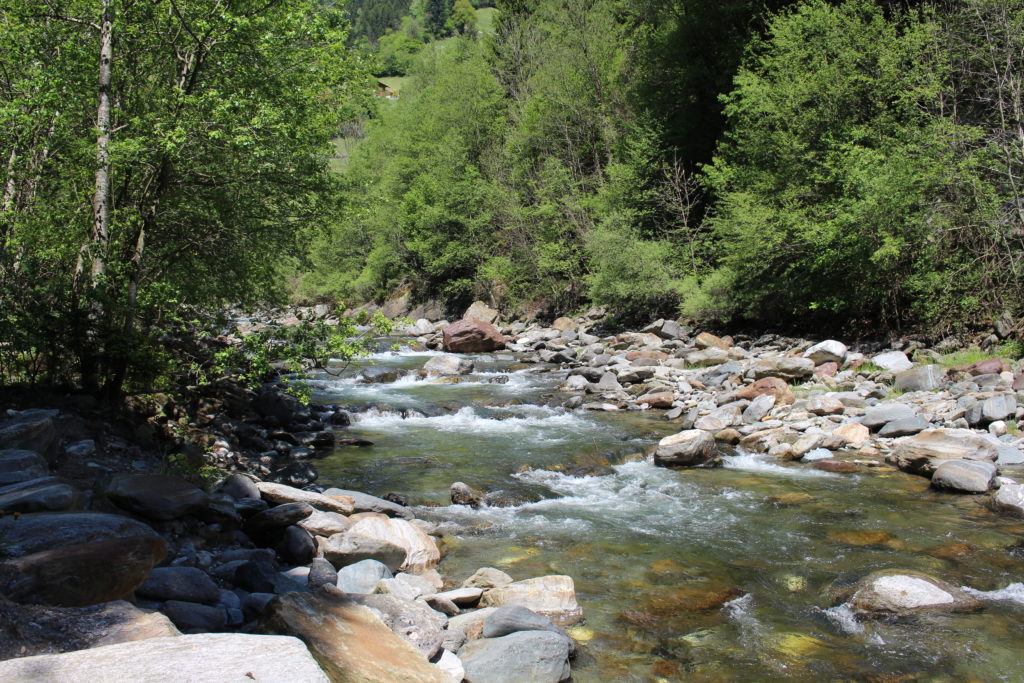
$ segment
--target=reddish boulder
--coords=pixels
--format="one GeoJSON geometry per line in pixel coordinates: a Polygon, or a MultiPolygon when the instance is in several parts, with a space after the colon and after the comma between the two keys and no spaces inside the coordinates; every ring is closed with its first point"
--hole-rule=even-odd
{"type": "Polygon", "coordinates": [[[838,363],[831,361],[818,366],[814,371],[814,374],[819,376],[834,377],[838,371],[838,363]]]}
{"type": "Polygon", "coordinates": [[[795,398],[791,390],[786,382],[780,378],[776,377],[764,377],[747,386],[743,387],[736,395],[737,400],[752,400],[762,395],[771,395],[775,396],[777,405],[785,405],[792,404],[795,398]]]}
{"type": "Polygon", "coordinates": [[[443,347],[446,352],[462,353],[489,352],[505,348],[506,340],[494,326],[479,320],[463,319],[448,326],[443,329],[443,347]]]}

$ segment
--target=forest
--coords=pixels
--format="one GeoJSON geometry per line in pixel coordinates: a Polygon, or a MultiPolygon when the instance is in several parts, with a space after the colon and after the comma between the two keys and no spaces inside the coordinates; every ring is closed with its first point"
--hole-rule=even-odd
{"type": "Polygon", "coordinates": [[[350,1],[9,0],[0,4],[0,365],[5,378],[115,388],[159,376],[169,362],[159,338],[203,309],[288,299],[352,304],[383,299],[401,284],[456,311],[481,298],[514,313],[565,313],[597,303],[623,323],[682,316],[705,322],[867,335],[912,330],[943,333],[1021,314],[1024,225],[1024,5],[1020,0],[721,0],[505,0],[495,3],[437,0],[350,1]],[[400,98],[373,98],[378,78],[401,77],[400,98]]]}

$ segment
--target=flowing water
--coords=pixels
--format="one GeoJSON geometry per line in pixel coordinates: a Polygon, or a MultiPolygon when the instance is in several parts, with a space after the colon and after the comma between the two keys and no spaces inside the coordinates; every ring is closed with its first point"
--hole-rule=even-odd
{"type": "MultiPolygon", "coordinates": [[[[384,384],[358,384],[354,379],[314,379],[315,401],[347,404],[357,411],[345,434],[374,442],[368,448],[341,448],[318,464],[321,483],[377,493],[400,492],[419,505],[417,515],[440,523],[449,534],[440,570],[457,583],[482,566],[498,567],[519,580],[551,573],[572,575],[587,621],[570,631],[583,645],[573,668],[575,681],[737,680],[1024,681],[1024,542],[1024,523],[992,514],[979,498],[930,492],[927,480],[898,472],[869,470],[859,474],[833,474],[761,455],[729,454],[722,469],[677,471],[654,467],[638,454],[674,429],[658,412],[577,412],[547,405],[564,374],[520,365],[511,354],[476,356],[477,372],[454,384],[407,378],[384,384]],[[981,613],[925,616],[894,622],[857,621],[842,602],[843,591],[869,572],[889,568],[917,569],[971,589],[987,608],[981,613]],[[478,510],[449,505],[449,485],[456,480],[489,492],[489,504],[478,510]]],[[[419,369],[431,353],[375,353],[370,363],[400,369],[419,369]]]]}

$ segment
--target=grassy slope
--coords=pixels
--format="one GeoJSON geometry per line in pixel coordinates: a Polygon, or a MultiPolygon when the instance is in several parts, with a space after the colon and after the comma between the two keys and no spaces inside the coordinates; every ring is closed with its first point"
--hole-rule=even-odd
{"type": "Polygon", "coordinates": [[[476,9],[477,19],[477,29],[485,34],[494,34],[494,23],[498,10],[492,7],[476,9]]]}

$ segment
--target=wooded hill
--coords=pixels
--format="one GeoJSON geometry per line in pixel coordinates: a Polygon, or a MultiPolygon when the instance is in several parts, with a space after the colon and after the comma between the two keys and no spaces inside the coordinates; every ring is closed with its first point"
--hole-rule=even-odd
{"type": "Polygon", "coordinates": [[[410,281],[423,296],[439,296],[457,308],[478,297],[517,305],[543,301],[564,312],[591,300],[632,318],[681,314],[723,320],[869,330],[923,326],[939,330],[986,321],[1006,310],[1021,314],[1021,250],[1024,233],[1024,4],[1019,0],[971,0],[932,2],[737,0],[510,0],[499,3],[494,37],[467,32],[419,51],[400,100],[376,111],[343,176],[345,213],[315,248],[302,293],[354,300],[383,296],[397,284],[410,281]]]}

